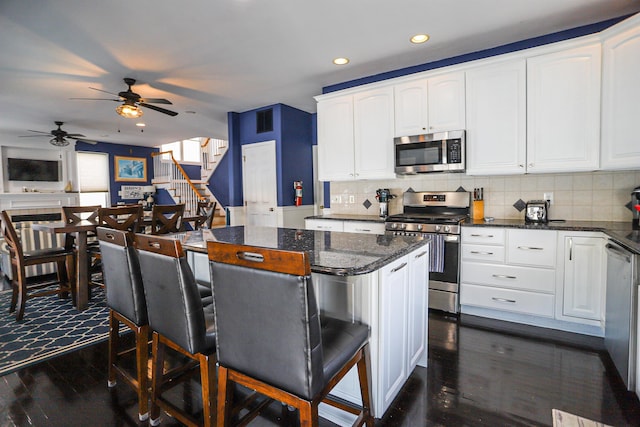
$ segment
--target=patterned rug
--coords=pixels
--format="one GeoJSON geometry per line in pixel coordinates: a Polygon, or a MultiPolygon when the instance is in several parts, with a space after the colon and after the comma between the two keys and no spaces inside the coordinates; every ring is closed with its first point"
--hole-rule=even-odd
{"type": "Polygon", "coordinates": [[[61,299],[56,295],[31,299],[27,301],[24,319],[16,323],[14,314],[9,313],[11,291],[0,291],[0,376],[59,355],[108,339],[108,309],[105,303],[104,291],[98,287],[92,294],[87,311],[78,312],[68,299],[61,299]]]}
{"type": "Polygon", "coordinates": [[[612,427],[602,423],[585,418],[556,409],[552,409],[553,426],[556,427],[612,427]]]}

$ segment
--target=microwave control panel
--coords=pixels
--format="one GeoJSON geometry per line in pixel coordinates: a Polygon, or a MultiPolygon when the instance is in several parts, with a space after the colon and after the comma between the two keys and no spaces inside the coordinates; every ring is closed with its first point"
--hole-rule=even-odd
{"type": "Polygon", "coordinates": [[[454,139],[450,140],[447,140],[447,163],[449,164],[458,163],[462,163],[462,146],[461,139],[454,139]]]}

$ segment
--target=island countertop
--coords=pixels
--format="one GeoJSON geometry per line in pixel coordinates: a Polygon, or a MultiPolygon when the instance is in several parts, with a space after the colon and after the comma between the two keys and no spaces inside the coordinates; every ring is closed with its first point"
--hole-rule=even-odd
{"type": "Polygon", "coordinates": [[[310,255],[312,272],[343,276],[350,276],[370,273],[428,243],[429,239],[419,237],[379,235],[280,228],[245,226],[233,226],[177,234],[185,249],[206,253],[206,241],[210,240],[295,251],[307,251],[310,255]]]}

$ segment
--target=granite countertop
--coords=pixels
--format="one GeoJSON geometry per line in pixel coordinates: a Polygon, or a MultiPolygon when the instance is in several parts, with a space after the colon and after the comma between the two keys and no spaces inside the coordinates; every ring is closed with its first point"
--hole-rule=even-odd
{"type": "Polygon", "coordinates": [[[206,241],[211,240],[296,251],[307,251],[310,255],[312,272],[343,276],[359,275],[372,272],[428,243],[429,239],[418,237],[364,234],[264,227],[234,226],[192,232],[180,233],[176,235],[182,242],[184,248],[200,252],[206,252],[206,241]]]}
{"type": "Polygon", "coordinates": [[[541,223],[525,223],[524,220],[503,220],[497,219],[489,222],[482,220],[470,220],[462,225],[465,227],[498,227],[540,230],[579,231],[592,231],[603,232],[615,241],[635,253],[640,254],[640,230],[633,230],[631,222],[590,221],[551,221],[545,224],[541,223]]]}
{"type": "Polygon", "coordinates": [[[364,221],[384,223],[386,218],[374,215],[360,215],[338,214],[329,214],[327,215],[321,215],[305,217],[305,219],[321,219],[330,220],[353,221],[364,221]]]}

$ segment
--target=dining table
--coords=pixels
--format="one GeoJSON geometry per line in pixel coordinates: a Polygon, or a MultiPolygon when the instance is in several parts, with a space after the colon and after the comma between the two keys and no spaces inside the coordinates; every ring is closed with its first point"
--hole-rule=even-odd
{"type": "Polygon", "coordinates": [[[76,291],[76,299],[75,304],[78,311],[82,311],[88,308],[89,290],[89,266],[87,248],[87,240],[88,232],[96,232],[97,223],[85,219],[73,224],[68,224],[64,222],[59,222],[37,223],[32,224],[32,229],[53,234],[71,234],[75,235],[76,281],[75,285],[76,291]]]}

